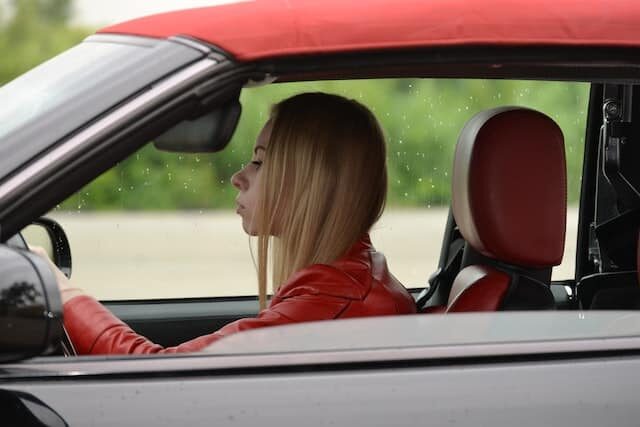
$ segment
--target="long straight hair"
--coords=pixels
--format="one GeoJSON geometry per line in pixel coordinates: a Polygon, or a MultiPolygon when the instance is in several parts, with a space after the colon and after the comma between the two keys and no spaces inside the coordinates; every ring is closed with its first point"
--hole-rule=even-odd
{"type": "Polygon", "coordinates": [[[265,309],[266,303],[269,261],[271,255],[273,292],[295,272],[312,264],[330,264],[345,254],[353,244],[363,237],[380,217],[385,205],[387,190],[386,152],[382,131],[373,114],[358,102],[339,96],[320,93],[305,93],[289,98],[272,107],[272,130],[265,153],[256,216],[258,240],[258,255],[257,259],[260,307],[265,309]]]}

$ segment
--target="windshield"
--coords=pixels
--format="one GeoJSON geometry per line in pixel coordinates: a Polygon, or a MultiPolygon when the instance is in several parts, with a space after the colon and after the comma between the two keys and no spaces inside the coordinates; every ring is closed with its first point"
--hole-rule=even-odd
{"type": "Polygon", "coordinates": [[[105,74],[104,70],[110,68],[112,64],[121,64],[129,57],[134,56],[143,48],[139,46],[98,43],[83,43],[44,63],[30,72],[0,88],[0,104],[5,106],[0,112],[0,138],[25,125],[41,116],[50,113],[92,87],[99,81],[104,79],[105,74]]]}
{"type": "Polygon", "coordinates": [[[133,95],[151,87],[154,82],[202,57],[202,52],[173,42],[126,37],[115,37],[95,36],[48,61],[0,88],[0,103],[3,107],[0,111],[0,179],[22,163],[68,135],[81,128],[106,111],[133,95]]]}

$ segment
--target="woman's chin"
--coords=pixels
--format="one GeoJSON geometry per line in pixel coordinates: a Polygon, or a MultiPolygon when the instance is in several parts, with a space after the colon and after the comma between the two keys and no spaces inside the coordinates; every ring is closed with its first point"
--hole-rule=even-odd
{"type": "Polygon", "coordinates": [[[257,236],[257,230],[250,224],[246,224],[244,220],[243,221],[242,226],[245,233],[250,236],[257,236]]]}

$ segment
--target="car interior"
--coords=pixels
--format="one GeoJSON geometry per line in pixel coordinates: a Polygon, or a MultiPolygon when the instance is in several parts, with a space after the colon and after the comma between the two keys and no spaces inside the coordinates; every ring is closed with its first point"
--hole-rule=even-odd
{"type": "MultiPolygon", "coordinates": [[[[419,286],[409,286],[423,315],[476,311],[576,309],[635,309],[640,307],[640,290],[637,279],[639,204],[640,172],[633,165],[639,150],[629,143],[635,137],[634,118],[640,111],[636,106],[640,99],[632,99],[633,85],[592,83],[590,91],[585,131],[575,267],[575,279],[552,280],[552,269],[562,261],[565,245],[567,198],[567,166],[562,132],[552,117],[531,108],[503,106],[486,109],[476,114],[457,130],[459,135],[453,158],[451,203],[445,228],[441,231],[442,247],[435,271],[419,286]]],[[[156,298],[139,300],[115,299],[104,301],[105,305],[137,331],[162,345],[169,346],[212,331],[236,319],[254,316],[257,311],[255,296],[218,296],[214,297],[156,298]]],[[[210,151],[222,150],[231,139],[241,114],[238,92],[228,102],[203,117],[181,123],[153,140],[156,149],[181,154],[201,151],[199,138],[190,138],[194,128],[200,129],[195,134],[204,135],[210,151]]],[[[61,253],[58,262],[70,269],[70,253],[61,253]]],[[[66,238],[57,233],[56,242],[66,238]]]]}

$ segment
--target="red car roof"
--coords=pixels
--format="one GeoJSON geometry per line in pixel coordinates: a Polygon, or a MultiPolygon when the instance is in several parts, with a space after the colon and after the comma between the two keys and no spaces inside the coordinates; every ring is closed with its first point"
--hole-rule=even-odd
{"type": "Polygon", "coordinates": [[[177,35],[187,35],[213,44],[229,52],[241,61],[280,56],[404,48],[473,45],[513,46],[542,45],[640,47],[640,0],[369,0],[361,1],[339,0],[256,0],[216,6],[178,11],[144,17],[105,28],[98,32],[136,35],[161,38],[177,35]]]}

